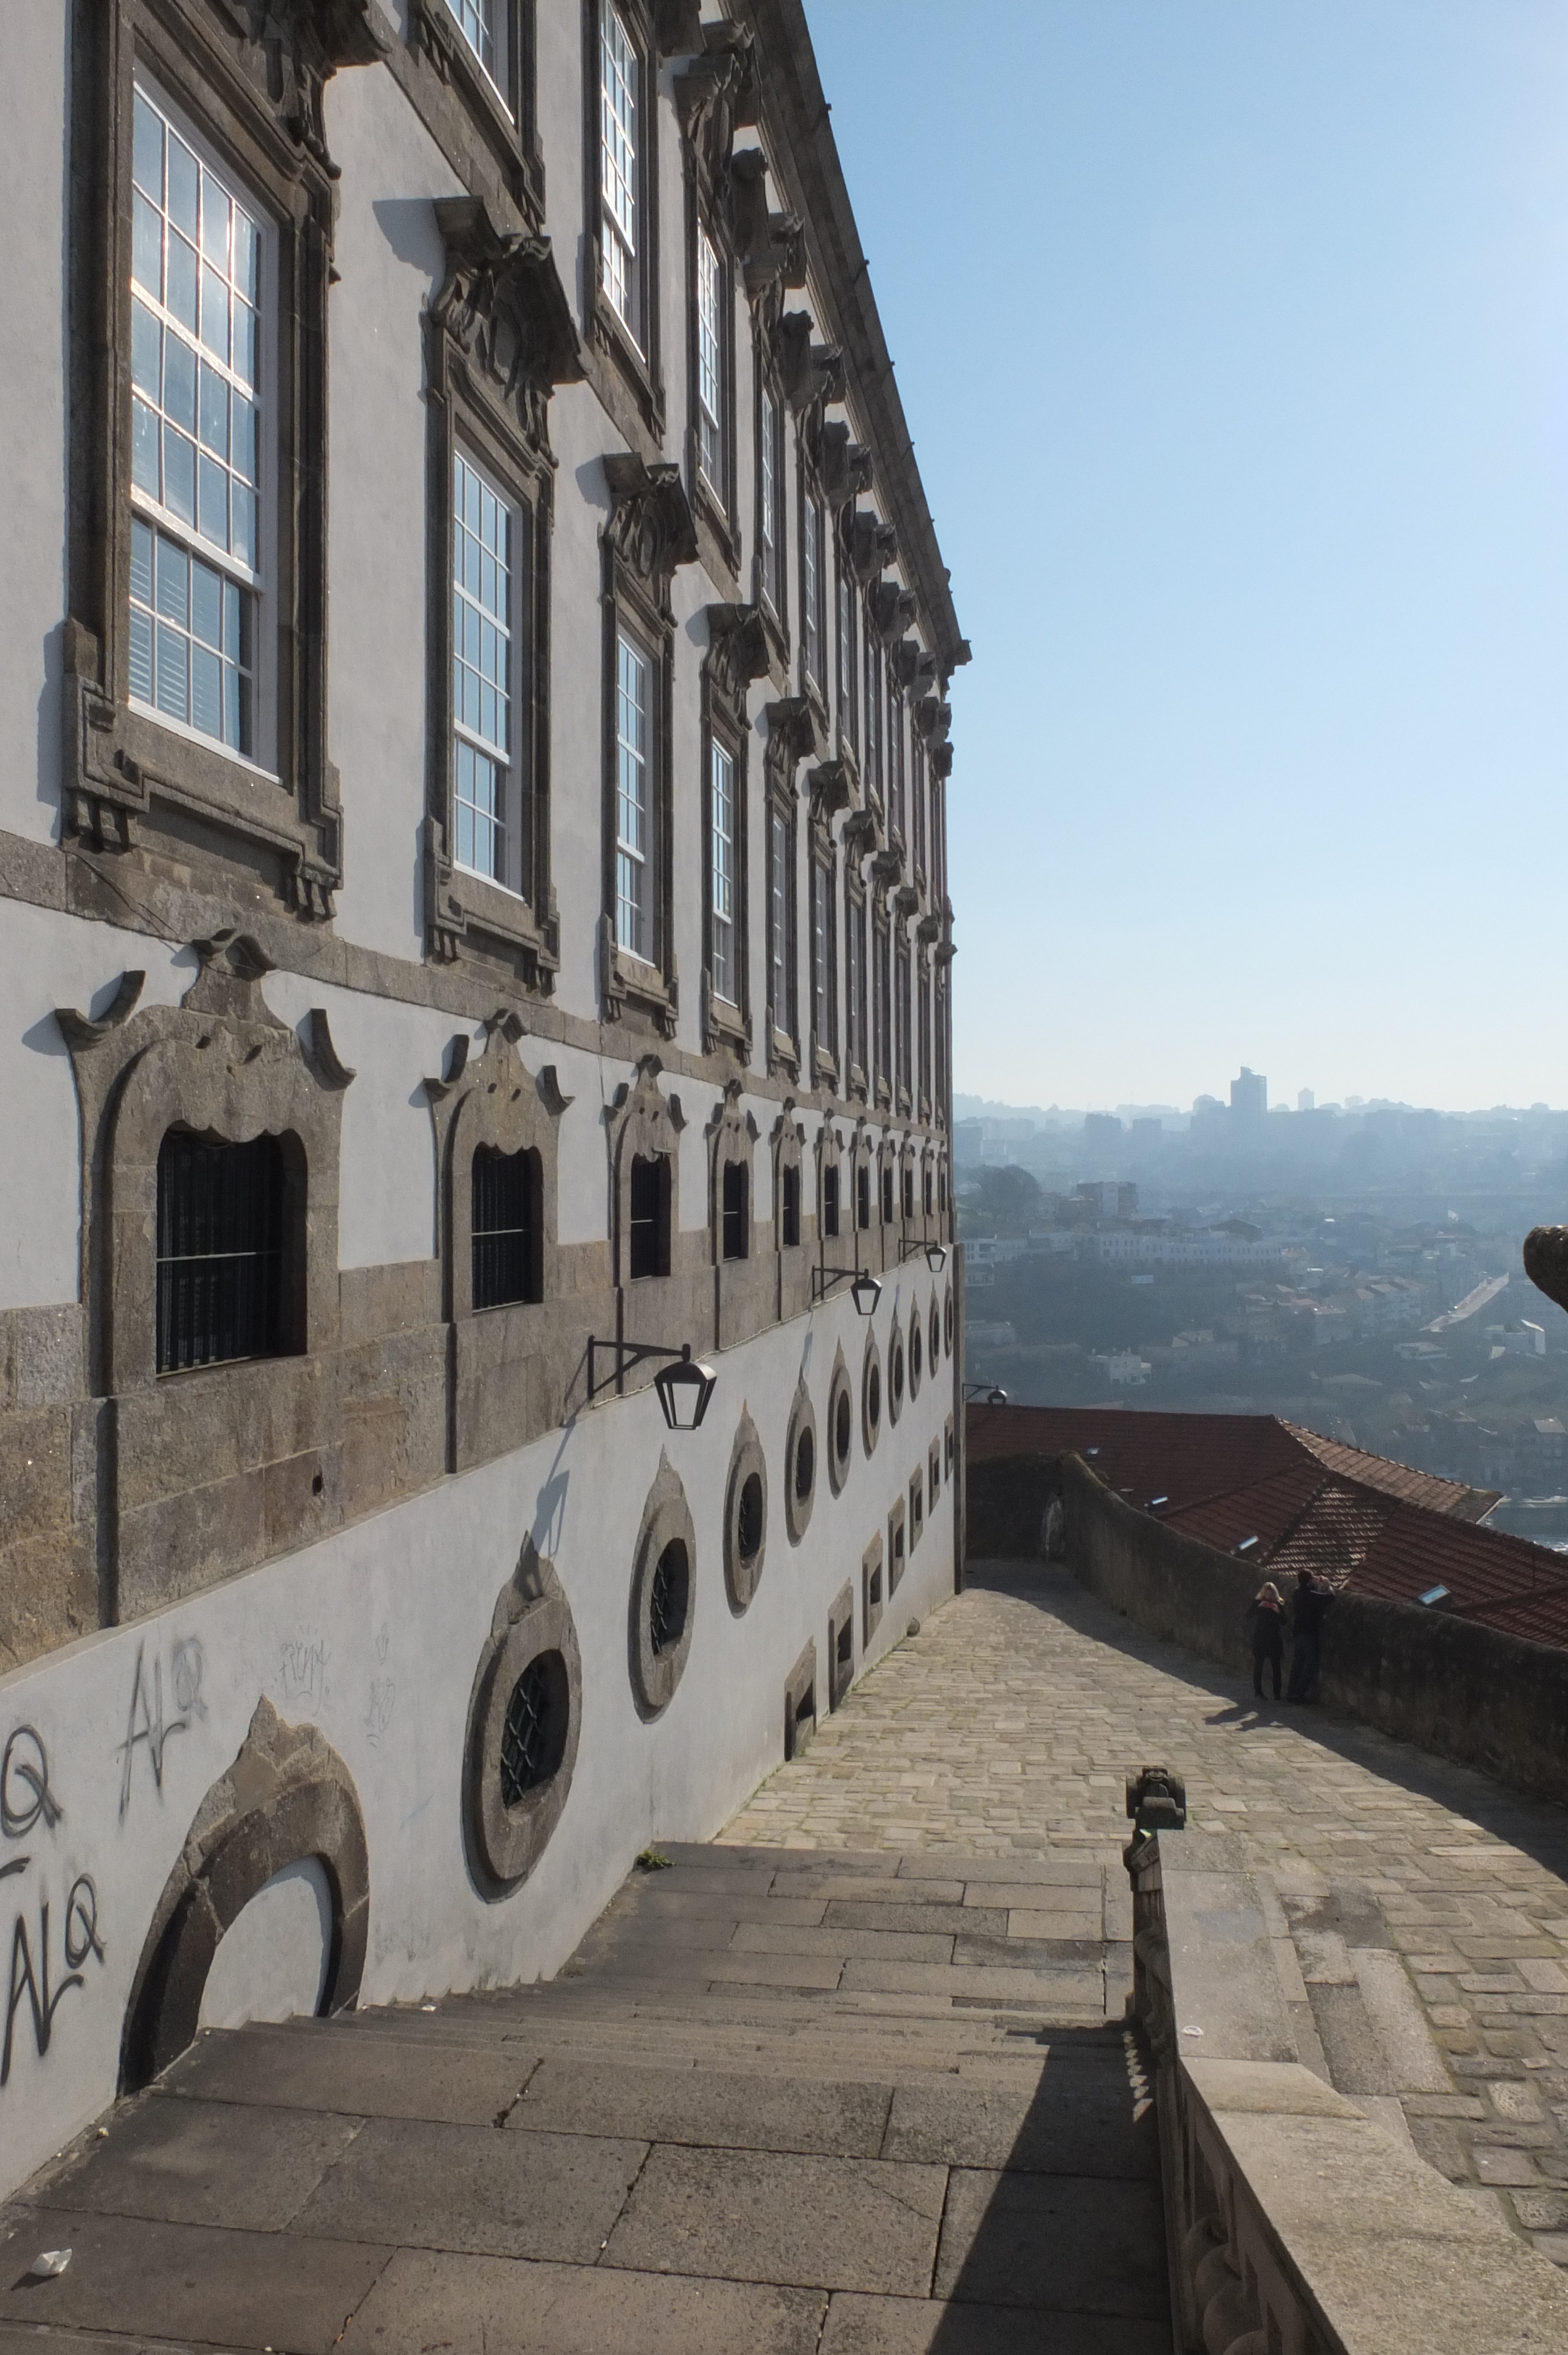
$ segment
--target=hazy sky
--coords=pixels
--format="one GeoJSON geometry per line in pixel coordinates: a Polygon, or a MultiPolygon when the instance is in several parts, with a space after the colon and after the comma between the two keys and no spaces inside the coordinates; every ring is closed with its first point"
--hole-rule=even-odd
{"type": "Polygon", "coordinates": [[[1568,1100],[1568,0],[806,0],[825,88],[913,437],[975,663],[954,683],[956,763],[950,794],[957,1086],[1009,1101],[1100,1104],[1220,1092],[1242,1060],[1269,1075],[1271,1095],[1388,1096],[1446,1106],[1568,1100]]]}

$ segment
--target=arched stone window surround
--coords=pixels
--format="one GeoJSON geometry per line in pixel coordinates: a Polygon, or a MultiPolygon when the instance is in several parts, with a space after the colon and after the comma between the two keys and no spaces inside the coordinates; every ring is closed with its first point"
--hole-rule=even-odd
{"type": "Polygon", "coordinates": [[[471,1876],[488,1901],[510,1894],[533,1870],[558,1823],[569,1793],[580,1733],[582,1694],[581,1657],[569,1603],[552,1562],[538,1554],[531,1538],[524,1540],[516,1571],[498,1595],[489,1635],[476,1668],[469,1708],[463,1773],[463,1833],[471,1876]],[[549,1777],[507,1807],[502,1792],[502,1746],[511,1698],[530,1664],[554,1655],[563,1668],[565,1724],[556,1730],[560,1759],[549,1777]]]}
{"type": "Polygon", "coordinates": [[[723,1173],[727,1167],[739,1167],[745,1174],[746,1259],[751,1256],[750,1244],[755,1232],[754,1149],[759,1132],[754,1116],[742,1103],[742,1083],[738,1078],[730,1081],[716,1104],[706,1133],[709,1142],[710,1248],[715,1267],[724,1264],[723,1223],[723,1173]]]}
{"type": "MultiPolygon", "coordinates": [[[[335,1347],[338,1336],[337,1221],[342,1096],[354,1076],[335,1057],[325,1012],[312,1011],[304,1039],[270,1011],[260,986],[271,964],[249,936],[228,931],[193,943],[200,968],[178,1007],[136,1007],[145,975],[126,972],[113,1004],[98,1021],[64,1008],[56,1017],[70,1053],[79,1098],[82,1147],[82,1295],[88,1310],[92,1387],[100,1394],[122,1393],[156,1383],[154,1320],[158,1154],[164,1135],[175,1126],[234,1144],[268,1133],[292,1141],[287,1158],[286,1234],[291,1235],[296,1296],[291,1305],[292,1355],[314,1355],[335,1347]]],[[[228,1365],[175,1377],[183,1384],[235,1371],[228,1365]]]]}
{"type": "Polygon", "coordinates": [[[897,1424],[903,1411],[906,1395],[905,1346],[904,1335],[897,1309],[895,1305],[889,1340],[885,1410],[889,1423],[897,1424]]]}
{"type": "Polygon", "coordinates": [[[762,1574],[767,1540],[768,1477],[765,1454],[758,1433],[748,1412],[744,1407],[732,1449],[726,1495],[724,1531],[724,1565],[726,1592],[733,1614],[743,1615],[755,1596],[762,1574]],[[744,1540],[750,1534],[756,1540],[747,1552],[744,1540]],[[749,1530],[745,1525],[755,1515],[757,1526],[749,1530]]]}
{"type": "Polygon", "coordinates": [[[620,1087],[607,1118],[612,1212],[613,1280],[618,1287],[628,1284],[630,1278],[631,1167],[634,1159],[666,1157],[669,1167],[668,1216],[671,1273],[675,1272],[676,1241],[679,1234],[679,1135],[686,1124],[678,1095],[664,1096],[657,1083],[663,1065],[656,1054],[641,1057],[633,1081],[620,1087]]]}
{"type": "Polygon", "coordinates": [[[320,1862],[328,1883],[333,1918],[331,1943],[318,2014],[325,2017],[355,2007],[366,1957],[369,1890],[367,1849],[361,1809],[350,1771],[314,1726],[285,1726],[263,1697],[233,1765],[211,1786],[197,1810],[146,1934],[126,2009],[121,2051],[120,2091],[126,2094],[146,2084],[189,2046],[196,2037],[204,1989],[219,1942],[249,1901],[280,1871],[309,1858],[320,1862]]]}
{"type": "Polygon", "coordinates": [[[795,1118],[795,1099],[788,1096],[771,1134],[774,1241],[776,1252],[805,1247],[807,1236],[803,1173],[805,1130],[795,1118]],[[797,1178],[798,1234],[795,1245],[787,1245],[784,1233],[784,1170],[792,1168],[797,1178]]]}
{"type": "Polygon", "coordinates": [[[861,1380],[861,1418],[863,1452],[868,1458],[875,1452],[885,1412],[881,1356],[874,1330],[868,1330],[863,1359],[861,1380]]]}
{"type": "Polygon", "coordinates": [[[918,1394],[924,1372],[923,1320],[918,1298],[911,1299],[908,1318],[907,1350],[906,1360],[909,1399],[913,1401],[918,1394]]]}
{"type": "MultiPolygon", "coordinates": [[[[443,1265],[443,1310],[450,1319],[472,1316],[472,1159],[482,1147],[510,1156],[523,1150],[537,1154],[539,1165],[539,1226],[537,1278],[541,1303],[557,1298],[557,1187],[559,1121],[573,1099],[562,1095],[553,1064],[530,1073],[515,1050],[524,1029],[517,1014],[503,1010],[489,1018],[482,1051],[471,1061],[467,1035],[458,1034],[449,1050],[447,1077],[425,1081],[435,1131],[438,1173],[439,1247],[443,1265]]],[[[525,1311],[534,1302],[509,1304],[513,1311],[525,1311]]]]}
{"type": "Polygon", "coordinates": [[[661,1714],[673,1698],[689,1657],[697,1598],[697,1552],[694,1523],[681,1479],[662,1452],[658,1474],[648,1494],[633,1555],[629,1618],[629,1664],[633,1698],[641,1717],[649,1721],[661,1714]],[[675,1643],[655,1653],[650,1629],[654,1572],[668,1546],[683,1544],[686,1553],[686,1605],[683,1627],[675,1643]]]}
{"type": "Polygon", "coordinates": [[[834,1497],[842,1493],[853,1465],[855,1411],[853,1387],[841,1345],[836,1350],[829,1389],[826,1412],[827,1456],[830,1485],[834,1497]],[[840,1449],[841,1432],[847,1443],[840,1449]]]}
{"type": "Polygon", "coordinates": [[[819,1474],[819,1456],[816,1420],[805,1377],[802,1373],[793,1400],[786,1437],[784,1461],[784,1491],[787,1532],[792,1546],[801,1543],[811,1517],[819,1474]]]}
{"type": "Polygon", "coordinates": [[[941,1361],[941,1322],[937,1295],[933,1289],[930,1304],[927,1331],[927,1356],[929,1368],[934,1375],[941,1361]]]}

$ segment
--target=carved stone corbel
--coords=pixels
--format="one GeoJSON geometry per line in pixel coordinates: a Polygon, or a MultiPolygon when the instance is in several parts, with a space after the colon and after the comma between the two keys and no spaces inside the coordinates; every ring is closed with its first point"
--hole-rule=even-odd
{"type": "Polygon", "coordinates": [[[569,303],[556,267],[548,237],[529,231],[509,232],[498,229],[482,197],[436,198],[434,210],[446,250],[447,278],[430,307],[432,315],[498,384],[503,400],[514,405],[524,435],[538,451],[549,453],[548,403],[556,385],[582,379],[583,359],[569,303]]]}
{"type": "MultiPolygon", "coordinates": [[[[768,165],[766,152],[758,146],[731,155],[728,179],[731,224],[747,296],[756,306],[767,293],[779,308],[781,290],[803,287],[806,272],[804,229],[798,216],[769,211],[768,194],[768,165]]],[[[762,322],[770,340],[776,336],[779,323],[776,307],[774,314],[762,322]]]]}
{"type": "Polygon", "coordinates": [[[877,581],[871,593],[869,610],[873,627],[885,645],[891,645],[915,623],[917,612],[917,600],[912,591],[903,589],[894,581],[884,579],[877,581]]]}
{"type": "Polygon", "coordinates": [[[634,453],[611,453],[601,461],[613,504],[604,537],[616,554],[654,594],[664,618],[670,619],[669,591],[671,577],[679,566],[697,560],[696,529],[678,464],[666,461],[649,465],[634,453]]]}
{"type": "Polygon", "coordinates": [[[916,734],[932,751],[947,742],[951,720],[951,707],[936,694],[924,697],[914,709],[913,720],[916,734]]]}
{"type": "Polygon", "coordinates": [[[953,763],[953,746],[945,741],[932,747],[929,755],[929,764],[932,775],[939,780],[945,780],[950,776],[953,763]]]}
{"type": "Polygon", "coordinates": [[[780,318],[774,338],[775,354],[785,395],[791,408],[798,412],[815,410],[844,399],[847,388],[847,373],[842,352],[838,346],[812,343],[814,323],[810,312],[801,309],[780,318]]]}
{"type": "Polygon", "coordinates": [[[748,27],[725,21],[702,27],[702,47],[694,62],[674,79],[674,100],[704,191],[723,213],[728,215],[732,146],[736,127],[756,120],[758,92],[753,38],[748,27]]]}
{"type": "Polygon", "coordinates": [[[941,931],[941,919],[931,911],[922,916],[916,929],[916,941],[927,949],[939,938],[941,931]]]}
{"type": "Polygon", "coordinates": [[[749,683],[767,676],[769,666],[769,649],[767,631],[759,606],[741,603],[712,603],[705,610],[708,630],[707,667],[715,689],[735,710],[743,713],[749,683]]]}
{"type": "Polygon", "coordinates": [[[818,465],[823,493],[831,508],[836,511],[858,496],[871,492],[874,477],[873,454],[869,449],[851,441],[848,424],[837,422],[824,425],[819,437],[818,465]]]}
{"type": "Polygon", "coordinates": [[[851,812],[841,831],[845,852],[857,858],[880,852],[885,840],[883,824],[876,811],[868,805],[851,812]]]}
{"type": "Polygon", "coordinates": [[[863,585],[872,581],[889,565],[897,559],[896,534],[893,527],[883,523],[873,510],[855,514],[852,519],[848,548],[851,569],[857,581],[863,585]]]}
{"type": "Polygon", "coordinates": [[[811,756],[819,748],[816,722],[810,705],[805,698],[795,697],[769,703],[765,710],[768,726],[765,762],[769,782],[776,791],[792,795],[795,788],[795,773],[800,762],[811,756]]]}
{"type": "Polygon", "coordinates": [[[341,175],[326,146],[323,115],[324,85],[338,69],[376,64],[388,54],[393,35],[375,0],[249,0],[252,38],[265,52],[269,93],[290,136],[334,180],[341,175]]]}
{"type": "Polygon", "coordinates": [[[837,811],[853,809],[859,797],[853,770],[847,759],[841,757],[829,762],[819,763],[810,771],[807,781],[813,817],[826,824],[837,811]]]}

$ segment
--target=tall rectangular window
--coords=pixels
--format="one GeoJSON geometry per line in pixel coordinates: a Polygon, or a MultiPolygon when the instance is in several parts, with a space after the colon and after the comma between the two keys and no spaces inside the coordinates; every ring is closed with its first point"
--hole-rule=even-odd
{"type": "Polygon", "coordinates": [[[727,495],[724,430],[725,371],[725,343],[723,312],[724,279],[716,250],[705,227],[697,229],[696,272],[698,439],[700,471],[723,504],[727,495]]]}
{"type": "Polygon", "coordinates": [[[537,1276],[539,1229],[540,1164],[537,1153],[524,1149],[507,1156],[497,1148],[480,1146],[473,1153],[471,1167],[471,1301],[474,1311],[540,1298],[537,1276]]]}
{"type": "Polygon", "coordinates": [[[892,831],[901,839],[906,838],[904,698],[890,677],[887,693],[887,765],[892,831]]]}
{"type": "Polygon", "coordinates": [[[890,1080],[889,1055],[889,1018],[888,935],[878,926],[874,939],[872,964],[873,1021],[873,1047],[876,1082],[880,1083],[890,1080]]]}
{"type": "Polygon", "coordinates": [[[283,1354],[288,1348],[284,1280],[284,1164],[279,1138],[265,1134],[244,1145],[207,1141],[185,1129],[170,1129],[161,1142],[156,1172],[156,1369],[161,1375],[223,1362],[283,1354]]]}
{"type": "Polygon", "coordinates": [[[498,13],[504,16],[505,0],[447,0],[447,5],[469,45],[493,83],[501,84],[504,61],[499,50],[496,36],[496,19],[498,13]]]}
{"type": "Polygon", "coordinates": [[[883,793],[882,736],[883,719],[882,678],[882,648],[869,627],[865,632],[864,757],[865,780],[870,795],[880,805],[883,793]]]}
{"type": "Polygon", "coordinates": [[[770,986],[774,1028],[785,1033],[790,1028],[789,994],[789,826],[783,814],[773,810],[769,819],[770,986]]]}
{"type": "Polygon", "coordinates": [[[863,1073],[866,1067],[864,1038],[863,911],[851,899],[846,905],[846,1060],[863,1073]]]}
{"type": "Polygon", "coordinates": [[[837,581],[837,691],[840,736],[858,753],[856,679],[855,605],[853,583],[841,561],[837,581]]]}
{"type": "Polygon", "coordinates": [[[667,1156],[634,1156],[630,1173],[628,1275],[632,1280],[669,1273],[670,1167],[667,1156]]]}
{"type": "Polygon", "coordinates": [[[815,496],[808,492],[803,507],[801,565],[802,650],[806,677],[820,687],[823,680],[821,652],[821,612],[823,527],[821,507],[815,496]]]}
{"type": "Polygon", "coordinates": [[[728,1161],[722,1170],[721,1235],[722,1255],[727,1262],[748,1256],[749,1231],[747,1211],[747,1171],[742,1164],[728,1161]]]}
{"type": "Polygon", "coordinates": [[[917,741],[913,745],[911,755],[914,847],[915,860],[917,870],[924,876],[927,871],[927,777],[924,746],[917,741]]]}
{"type": "Polygon", "coordinates": [[[645,960],[652,960],[652,880],[650,873],[652,819],[650,670],[646,655],[622,633],[617,633],[617,749],[616,937],[619,947],[645,960]]]}
{"type": "Polygon", "coordinates": [[[618,8],[604,0],[600,28],[601,261],[603,292],[638,346],[641,341],[641,262],[640,110],[641,59],[618,8]]]}
{"type": "Polygon", "coordinates": [[[840,1216],[840,1170],[838,1163],[827,1165],[822,1173],[822,1231],[825,1238],[836,1238],[839,1232],[840,1216]]]}
{"type": "Polygon", "coordinates": [[[911,1073],[911,959],[906,943],[901,939],[896,953],[895,1026],[896,1035],[896,1079],[899,1089],[906,1097],[909,1092],[911,1073]]]}
{"type": "Polygon", "coordinates": [[[459,864],[500,881],[508,881],[515,869],[512,781],[513,618],[514,519],[508,505],[460,450],[453,457],[453,790],[455,856],[459,864]]]}
{"type": "Polygon", "coordinates": [[[920,1093],[928,1105],[931,1100],[932,1064],[931,999],[928,977],[922,972],[917,984],[918,1050],[918,1080],[920,1093]]]}
{"type": "Polygon", "coordinates": [[[263,235],[257,215],[189,144],[144,89],[134,93],[132,297],[132,533],[129,631],[130,691],[133,699],[249,758],[259,755],[256,662],[264,575],[260,407],[263,235]]]}
{"type": "Polygon", "coordinates": [[[835,943],[833,935],[833,900],[831,869],[814,859],[811,868],[811,937],[812,1025],[818,1047],[836,1059],[837,1046],[835,1010],[835,943]]]}
{"type": "Polygon", "coordinates": [[[758,472],[759,518],[758,523],[760,588],[777,613],[781,613],[781,507],[780,504],[782,423],[779,401],[765,389],[760,400],[758,472]]]}
{"type": "Polygon", "coordinates": [[[736,893],[736,857],[735,763],[728,751],[715,741],[710,747],[711,982],[716,996],[734,1004],[737,998],[735,951],[736,893]]]}

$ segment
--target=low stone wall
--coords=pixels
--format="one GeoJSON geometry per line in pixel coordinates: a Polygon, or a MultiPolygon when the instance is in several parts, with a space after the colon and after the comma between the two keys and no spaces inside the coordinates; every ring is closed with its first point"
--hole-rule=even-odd
{"type": "Polygon", "coordinates": [[[1155,2065],[1175,2346],[1213,2355],[1533,2355],[1568,2344],[1568,2282],[1366,2111],[1302,2064],[1264,1902],[1233,1836],[1162,1831],[1127,1850],[1134,1899],[1136,2007],[1155,2065]]]}
{"type": "MultiPolygon", "coordinates": [[[[1351,1593],[1337,1597],[1324,1622],[1319,1690],[1324,1706],[1427,1750],[1473,1766],[1520,1790],[1568,1803],[1568,1651],[1516,1638],[1442,1613],[1351,1593]]],[[[1045,1515],[1054,1497],[1062,1500],[1062,1552],[1084,1585],[1150,1634],[1180,1644],[1240,1676],[1251,1677],[1247,1606],[1260,1582],[1260,1569],[1172,1529],[1109,1491],[1081,1458],[1022,1455],[971,1465],[969,1480],[969,1545],[972,1555],[1028,1556],[1044,1553],[1045,1515]]]]}

